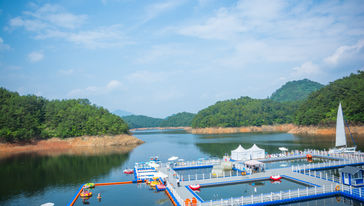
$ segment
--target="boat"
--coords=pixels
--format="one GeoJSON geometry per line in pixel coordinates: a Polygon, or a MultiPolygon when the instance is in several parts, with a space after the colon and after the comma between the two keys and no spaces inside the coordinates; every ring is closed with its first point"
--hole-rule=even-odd
{"type": "Polygon", "coordinates": [[[270,179],[274,181],[277,181],[281,179],[282,177],[279,175],[272,175],[274,176],[270,176],[270,179]]]}
{"type": "Polygon", "coordinates": [[[84,186],[85,189],[90,188],[94,188],[95,186],[95,184],[93,183],[86,183],[84,186]]]}
{"type": "Polygon", "coordinates": [[[166,190],[166,186],[162,184],[158,184],[157,186],[156,184],[156,191],[162,191],[166,190]]]}
{"type": "Polygon", "coordinates": [[[156,186],[160,184],[160,182],[158,181],[153,181],[150,183],[150,187],[155,188],[156,186]]]}
{"type": "Polygon", "coordinates": [[[189,185],[189,186],[192,190],[196,190],[200,189],[200,185],[198,184],[192,184],[194,185],[189,185]]]}
{"type": "Polygon", "coordinates": [[[347,147],[347,144],[345,132],[345,128],[343,115],[341,103],[339,103],[338,112],[337,112],[336,131],[336,135],[335,148],[330,149],[329,152],[330,153],[354,153],[356,150],[356,146],[351,134],[349,126],[348,129],[350,134],[353,142],[355,146],[353,147],[347,147]]]}
{"type": "Polygon", "coordinates": [[[88,190],[83,190],[80,194],[81,197],[91,197],[92,196],[92,192],[88,190]]]}
{"type": "Polygon", "coordinates": [[[123,173],[128,174],[133,174],[134,173],[133,169],[125,169],[123,172],[123,173]]]}

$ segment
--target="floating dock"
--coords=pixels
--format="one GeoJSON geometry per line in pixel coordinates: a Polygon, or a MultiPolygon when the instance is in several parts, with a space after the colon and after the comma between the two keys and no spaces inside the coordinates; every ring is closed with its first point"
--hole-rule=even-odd
{"type": "MultiPolygon", "coordinates": [[[[166,188],[165,192],[171,201],[176,206],[199,205],[203,206],[228,205],[277,205],[285,203],[315,199],[333,196],[342,196],[364,202],[364,188],[344,185],[339,177],[325,173],[318,170],[336,168],[348,166],[364,165],[364,153],[346,154],[330,154],[325,151],[307,150],[295,152],[275,155],[258,161],[264,162],[281,161],[299,159],[305,158],[308,153],[315,158],[323,158],[327,160],[326,162],[305,164],[282,168],[272,169],[268,169],[261,172],[242,174],[240,169],[233,170],[220,176],[216,176],[203,174],[191,174],[184,176],[178,174],[178,170],[189,169],[206,168],[221,164],[224,160],[218,159],[180,162],[172,164],[168,163],[159,163],[157,168],[135,168],[134,172],[136,180],[127,183],[138,183],[156,174],[165,174],[166,188]],[[227,199],[213,200],[206,201],[188,186],[198,184],[202,187],[220,185],[249,182],[269,179],[269,177],[278,174],[285,179],[310,185],[303,189],[293,189],[286,191],[275,191],[270,193],[237,197],[232,197],[227,199]],[[197,203],[186,203],[186,199],[197,199],[197,203]],[[177,183],[179,180],[179,187],[177,183]]],[[[95,184],[95,186],[100,186],[114,184],[127,184],[121,182],[119,183],[103,183],[95,184]]],[[[82,189],[82,186],[69,205],[73,205],[82,189]]],[[[239,162],[234,162],[235,165],[239,165],[239,162]]]]}

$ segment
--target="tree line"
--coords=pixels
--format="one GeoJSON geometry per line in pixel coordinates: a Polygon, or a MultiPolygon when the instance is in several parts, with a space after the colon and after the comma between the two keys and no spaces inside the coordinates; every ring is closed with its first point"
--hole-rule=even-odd
{"type": "Polygon", "coordinates": [[[33,95],[22,96],[15,92],[10,92],[4,88],[0,88],[0,141],[10,141],[29,140],[35,138],[42,138],[59,137],[63,138],[87,135],[103,135],[107,134],[114,135],[128,132],[128,125],[119,117],[112,114],[104,108],[92,105],[89,100],[85,99],[55,100],[50,101],[44,98],[33,95]]]}
{"type": "Polygon", "coordinates": [[[193,117],[194,118],[195,114],[186,112],[182,112],[180,113],[174,114],[165,118],[166,119],[159,118],[155,118],[142,115],[131,115],[122,117],[127,123],[130,129],[131,128],[138,128],[159,127],[176,127],[187,126],[191,126],[192,122],[193,117]]]}
{"type": "Polygon", "coordinates": [[[358,71],[358,73],[334,81],[323,87],[308,80],[296,81],[290,83],[275,92],[271,99],[255,99],[248,97],[243,97],[236,99],[221,101],[198,112],[192,122],[192,127],[196,128],[213,127],[227,127],[256,126],[289,123],[293,123],[297,125],[334,125],[336,120],[337,110],[340,101],[343,107],[344,116],[350,124],[358,124],[360,125],[364,123],[364,71],[358,71]],[[302,95],[308,92],[307,98],[293,98],[300,94],[302,95]],[[312,90],[316,91],[310,92],[312,90]]]}

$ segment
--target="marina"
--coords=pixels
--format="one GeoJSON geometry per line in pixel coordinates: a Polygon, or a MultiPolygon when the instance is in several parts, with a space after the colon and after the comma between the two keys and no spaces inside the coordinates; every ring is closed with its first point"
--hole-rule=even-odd
{"type": "MultiPolygon", "coordinates": [[[[225,156],[223,159],[199,160],[195,161],[181,161],[177,163],[169,162],[152,161],[149,163],[137,163],[134,169],[135,180],[127,183],[113,183],[95,184],[96,187],[121,184],[143,184],[153,178],[166,186],[165,192],[170,199],[173,205],[193,205],[191,200],[196,199],[195,205],[261,205],[280,204],[306,200],[333,197],[344,197],[358,201],[364,201],[364,191],[361,187],[357,187],[350,185],[345,185],[340,177],[319,171],[323,169],[340,168],[347,166],[357,166],[364,165],[364,153],[342,154],[331,154],[326,151],[312,150],[305,150],[285,154],[285,157],[274,158],[266,158],[259,161],[263,162],[280,161],[285,158],[289,161],[293,159],[300,159],[309,154],[316,158],[322,158],[327,161],[321,162],[311,163],[306,160],[308,164],[294,165],[290,167],[270,169],[251,173],[244,173],[239,169],[234,167],[239,164],[235,161],[231,161],[234,165],[228,172],[225,171],[222,176],[207,175],[206,169],[219,165],[229,161],[225,156]],[[283,178],[276,183],[269,178],[278,174],[283,178]],[[177,171],[192,170],[188,175],[183,176],[177,171]],[[202,187],[197,190],[191,189],[190,185],[198,185],[202,187]],[[199,173],[199,169],[206,172],[199,173]],[[193,176],[192,172],[196,172],[193,176]]],[[[72,202],[68,205],[73,206],[72,202]]]]}
{"type": "Polygon", "coordinates": [[[364,186],[364,171],[360,165],[364,165],[364,153],[355,150],[357,146],[348,147],[346,139],[342,110],[340,102],[337,114],[336,141],[335,147],[328,151],[308,149],[302,151],[296,150],[290,151],[284,147],[278,147],[281,153],[273,154],[266,153],[264,149],[254,144],[248,150],[240,145],[229,154],[225,154],[222,159],[207,159],[201,158],[195,161],[186,161],[175,156],[168,158],[168,162],[161,162],[158,156],[151,156],[149,161],[135,163],[134,170],[128,169],[123,170],[125,174],[134,174],[134,180],[127,182],[101,183],[88,183],[82,186],[68,206],[72,206],[80,195],[84,200],[91,197],[90,186],[99,186],[138,183],[145,183],[157,192],[164,191],[174,206],[230,205],[275,205],[331,197],[344,197],[359,201],[364,202],[364,189],[360,186],[364,186]],[[326,170],[332,170],[332,172],[322,172],[326,170]]]}

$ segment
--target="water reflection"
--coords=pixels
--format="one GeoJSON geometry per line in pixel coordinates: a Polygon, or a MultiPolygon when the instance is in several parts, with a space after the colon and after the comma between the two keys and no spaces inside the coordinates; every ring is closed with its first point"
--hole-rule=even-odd
{"type": "Polygon", "coordinates": [[[104,154],[98,152],[96,156],[92,153],[87,155],[55,155],[51,156],[47,155],[41,155],[33,153],[14,156],[0,160],[1,169],[0,172],[0,182],[3,184],[0,188],[0,201],[4,201],[16,195],[21,194],[29,196],[42,192],[48,187],[60,187],[70,185],[79,185],[87,181],[107,174],[114,168],[118,167],[122,164],[129,158],[129,153],[123,152],[120,153],[104,154]]]}

